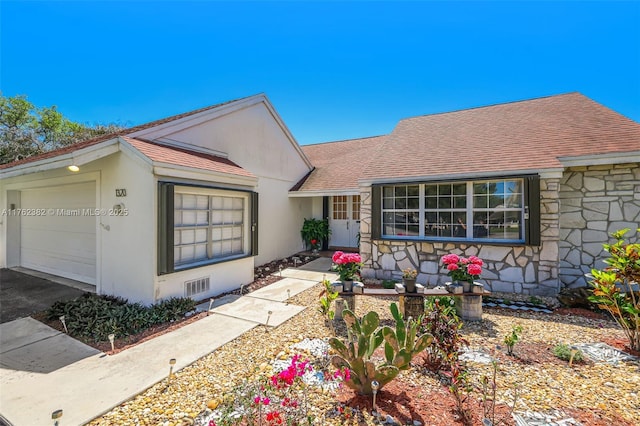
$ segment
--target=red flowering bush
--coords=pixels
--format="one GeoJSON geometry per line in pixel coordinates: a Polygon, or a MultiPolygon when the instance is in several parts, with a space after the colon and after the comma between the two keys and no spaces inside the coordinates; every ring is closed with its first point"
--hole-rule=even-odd
{"type": "Polygon", "coordinates": [[[332,257],[332,261],[336,266],[336,270],[339,274],[341,281],[358,279],[360,275],[360,268],[362,265],[362,260],[360,255],[356,253],[345,253],[341,251],[336,251],[332,257]]]}
{"type": "Polygon", "coordinates": [[[467,258],[459,256],[456,254],[449,254],[442,257],[443,267],[448,270],[448,274],[452,279],[453,281],[464,282],[472,282],[477,279],[478,279],[482,272],[483,261],[476,256],[471,256],[467,258]]]}

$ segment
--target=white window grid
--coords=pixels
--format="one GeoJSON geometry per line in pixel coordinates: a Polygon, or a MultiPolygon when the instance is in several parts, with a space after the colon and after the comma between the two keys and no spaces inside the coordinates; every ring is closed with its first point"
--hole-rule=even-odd
{"type": "Polygon", "coordinates": [[[523,178],[478,181],[430,183],[399,185],[387,185],[382,187],[382,236],[423,238],[449,240],[481,240],[524,241],[524,203],[523,178]]]}
{"type": "Polygon", "coordinates": [[[174,265],[184,265],[212,259],[223,258],[244,254],[245,250],[245,215],[246,197],[241,196],[196,194],[176,192],[174,198],[174,265]]]}

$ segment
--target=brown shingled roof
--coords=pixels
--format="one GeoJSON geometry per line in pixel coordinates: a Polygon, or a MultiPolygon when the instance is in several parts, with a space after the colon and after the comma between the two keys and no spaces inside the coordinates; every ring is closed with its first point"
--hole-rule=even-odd
{"type": "Polygon", "coordinates": [[[415,117],[401,120],[371,163],[377,166],[365,168],[361,177],[372,179],[405,178],[442,175],[537,170],[562,167],[558,157],[619,153],[640,151],[640,124],[625,117],[578,93],[567,94],[453,112],[415,117]]]}
{"type": "Polygon", "coordinates": [[[342,190],[358,190],[358,181],[368,166],[371,159],[375,157],[377,152],[386,140],[386,135],[366,138],[355,139],[311,145],[305,145],[301,147],[304,153],[315,168],[304,180],[301,185],[296,185],[291,191],[319,191],[342,190]]]}
{"type": "Polygon", "coordinates": [[[102,142],[121,136],[125,136],[139,131],[180,119],[235,102],[252,97],[253,96],[249,96],[209,106],[188,112],[175,115],[165,118],[135,126],[116,132],[99,136],[88,140],[83,141],[54,150],[13,162],[0,165],[0,170],[20,165],[47,159],[66,154],[95,145],[102,142]]]}
{"type": "Polygon", "coordinates": [[[197,152],[175,147],[171,147],[143,140],[126,137],[121,137],[144,155],[155,162],[163,163],[228,174],[247,177],[255,177],[252,173],[242,168],[228,159],[204,153],[197,152]]]}

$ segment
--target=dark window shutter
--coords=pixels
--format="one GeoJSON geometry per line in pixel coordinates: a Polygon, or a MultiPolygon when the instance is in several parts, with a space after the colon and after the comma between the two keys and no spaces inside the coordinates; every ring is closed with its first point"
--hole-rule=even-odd
{"type": "Polygon", "coordinates": [[[540,206],[541,202],[540,193],[540,179],[538,175],[525,177],[525,187],[526,201],[525,208],[527,209],[529,217],[525,222],[525,241],[527,245],[538,246],[541,244],[541,232],[540,217],[541,213],[540,206]]]}
{"type": "Polygon", "coordinates": [[[251,229],[250,233],[251,237],[251,256],[257,256],[259,251],[258,240],[258,213],[259,215],[258,202],[259,194],[255,192],[252,192],[250,201],[251,205],[250,216],[251,229]]]}
{"type": "Polygon", "coordinates": [[[373,185],[371,188],[372,193],[371,202],[371,236],[372,240],[379,239],[381,238],[381,202],[382,186],[377,185],[373,185]]]}
{"type": "MultiPolygon", "coordinates": [[[[329,201],[330,197],[328,196],[323,196],[323,219],[327,221],[328,224],[330,222],[329,213],[329,201]]],[[[322,249],[324,250],[328,250],[329,243],[329,239],[328,238],[323,242],[322,249]]]]}
{"type": "Polygon", "coordinates": [[[174,185],[170,183],[160,182],[158,188],[158,232],[157,245],[158,243],[157,265],[158,275],[168,274],[174,271],[174,185]]]}

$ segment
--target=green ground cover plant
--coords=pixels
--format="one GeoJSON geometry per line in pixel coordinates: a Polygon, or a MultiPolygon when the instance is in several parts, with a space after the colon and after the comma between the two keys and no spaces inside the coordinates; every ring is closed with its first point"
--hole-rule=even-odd
{"type": "Polygon", "coordinates": [[[114,334],[116,339],[139,333],[155,325],[177,320],[183,318],[186,313],[195,310],[195,301],[188,298],[170,298],[148,307],[138,303],[129,303],[124,299],[112,296],[87,293],[80,297],[69,301],[54,303],[46,312],[47,319],[56,320],[64,316],[66,326],[70,335],[92,340],[96,342],[107,341],[110,334],[114,334]]]}

